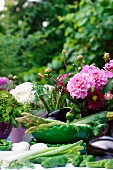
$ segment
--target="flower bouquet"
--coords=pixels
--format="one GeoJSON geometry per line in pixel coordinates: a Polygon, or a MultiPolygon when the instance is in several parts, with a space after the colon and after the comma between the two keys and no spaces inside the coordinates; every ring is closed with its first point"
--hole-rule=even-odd
{"type": "Polygon", "coordinates": [[[41,101],[40,108],[46,109],[46,115],[42,118],[37,117],[32,115],[32,116],[26,113],[23,113],[23,117],[15,119],[17,120],[25,125],[28,129],[25,133],[32,133],[35,138],[40,141],[51,143],[70,143],[82,138],[84,140],[88,141],[94,136],[99,134],[101,129],[104,134],[107,132],[105,124],[113,119],[113,111],[112,113],[113,105],[113,60],[110,60],[110,56],[107,52],[104,55],[105,64],[102,69],[98,68],[95,64],[85,65],[84,59],[82,55],[79,55],[77,58],[76,63],[73,64],[73,68],[70,72],[67,68],[66,62],[67,60],[66,51],[63,49],[62,53],[64,57],[64,63],[67,69],[66,73],[56,78],[51,68],[47,68],[45,71],[45,76],[40,73],[37,75],[41,78],[46,78],[51,80],[51,90],[49,86],[41,85],[35,85],[33,89],[35,92],[35,98],[37,101],[41,101]],[[90,135],[86,140],[86,136],[90,135]]]}

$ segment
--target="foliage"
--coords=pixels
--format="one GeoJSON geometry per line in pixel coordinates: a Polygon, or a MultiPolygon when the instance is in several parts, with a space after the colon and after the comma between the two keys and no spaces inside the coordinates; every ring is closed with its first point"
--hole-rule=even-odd
{"type": "Polygon", "coordinates": [[[0,28],[1,32],[0,37],[0,60],[1,76],[6,76],[9,74],[17,75],[20,77],[20,81],[29,81],[38,80],[36,75],[39,68],[43,71],[43,66],[47,65],[56,71],[56,74],[63,73],[65,72],[64,68],[63,61],[60,57],[60,51],[65,48],[69,57],[68,61],[71,65],[76,58],[79,54],[83,54],[88,64],[95,62],[100,68],[103,64],[103,61],[101,57],[104,51],[108,52],[113,56],[112,45],[112,41],[113,37],[112,33],[113,29],[112,23],[113,17],[113,4],[112,0],[108,1],[109,0],[76,0],[78,1],[70,0],[46,0],[29,2],[26,0],[17,1],[13,0],[5,0],[7,9],[1,12],[0,22],[0,28]]]}
{"type": "Polygon", "coordinates": [[[18,122],[15,119],[15,118],[20,116],[21,114],[21,112],[25,111],[29,111],[29,106],[28,108],[26,104],[26,107],[24,104],[24,107],[21,103],[17,102],[17,100],[11,95],[13,94],[11,94],[5,90],[0,90],[0,122],[4,122],[7,123],[12,122],[12,124],[15,128],[16,127],[18,126],[18,122]]]}
{"type": "Polygon", "coordinates": [[[81,2],[74,7],[78,9],[78,11],[69,13],[65,16],[59,18],[62,24],[65,25],[65,32],[66,42],[64,43],[64,47],[67,51],[67,53],[70,57],[69,61],[72,63],[78,55],[82,54],[85,58],[87,63],[89,64],[94,62],[95,63],[100,67],[103,65],[103,61],[101,57],[104,52],[104,51],[109,52],[113,57],[113,52],[112,48],[113,44],[112,45],[113,33],[112,35],[113,29],[113,24],[112,26],[113,20],[113,1],[111,0],[94,0],[96,1],[88,0],[81,0],[81,2]]]}
{"type": "Polygon", "coordinates": [[[21,76],[20,78],[21,78],[25,81],[26,79],[30,81],[35,80],[37,79],[36,74],[38,68],[46,64],[51,61],[54,56],[57,56],[62,49],[64,41],[64,27],[63,30],[59,26],[58,14],[59,15],[65,15],[69,11],[67,7],[67,3],[63,0],[61,1],[57,0],[58,2],[51,1],[31,2],[27,2],[24,0],[17,2],[16,4],[14,0],[13,0],[11,5],[10,6],[7,0],[6,6],[8,7],[8,10],[2,12],[6,16],[2,19],[1,17],[2,25],[3,27],[4,25],[4,34],[1,34],[0,46],[2,55],[0,53],[3,69],[2,71],[1,69],[1,75],[14,74],[21,76]],[[24,74],[22,76],[22,73],[27,73],[28,70],[30,73],[30,69],[32,73],[30,75],[29,73],[23,78],[24,74]],[[44,22],[46,22],[47,26],[43,26],[44,22]],[[6,58],[6,54],[7,56],[7,61],[6,58]],[[28,78],[28,76],[30,77],[32,78],[28,78]],[[45,11],[47,12],[42,12],[45,11]]]}

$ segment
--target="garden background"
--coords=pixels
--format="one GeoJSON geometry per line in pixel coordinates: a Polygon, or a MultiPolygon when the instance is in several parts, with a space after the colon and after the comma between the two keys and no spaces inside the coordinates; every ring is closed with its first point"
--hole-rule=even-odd
{"type": "Polygon", "coordinates": [[[67,51],[68,59],[68,67],[71,67],[72,63],[75,62],[76,58],[80,54],[84,56],[87,64],[95,63],[98,67],[102,66],[104,62],[103,57],[104,52],[110,53],[112,59],[113,57],[113,0],[39,0],[35,1],[25,0],[5,0],[5,7],[3,11],[0,11],[0,76],[6,77],[10,74],[17,75],[19,78],[19,82],[30,81],[35,81],[37,80],[39,84],[44,83],[45,80],[40,80],[37,75],[40,71],[43,75],[45,68],[50,67],[54,70],[55,74],[61,74],[66,72],[61,52],[63,48],[67,51]]]}

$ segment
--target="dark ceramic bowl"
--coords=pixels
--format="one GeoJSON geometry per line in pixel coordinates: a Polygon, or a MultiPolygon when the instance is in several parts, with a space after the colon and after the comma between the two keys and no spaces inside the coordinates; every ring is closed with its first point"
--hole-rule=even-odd
{"type": "Polygon", "coordinates": [[[0,122],[0,139],[7,139],[11,132],[12,128],[13,127],[11,122],[9,123],[0,122]]]}

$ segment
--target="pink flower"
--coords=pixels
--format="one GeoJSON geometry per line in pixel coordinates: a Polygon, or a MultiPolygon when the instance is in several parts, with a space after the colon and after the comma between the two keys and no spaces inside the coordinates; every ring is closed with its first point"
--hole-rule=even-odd
{"type": "Polygon", "coordinates": [[[109,71],[106,70],[104,71],[108,79],[109,78],[113,78],[113,73],[109,71]]]}
{"type": "Polygon", "coordinates": [[[4,77],[0,77],[0,90],[6,90],[8,86],[9,80],[8,78],[4,77]]]}
{"type": "Polygon", "coordinates": [[[103,88],[106,84],[108,81],[107,77],[104,71],[102,70],[93,70],[95,71],[91,71],[93,72],[91,73],[95,81],[95,87],[100,90],[103,89],[103,88]]]}
{"type": "Polygon", "coordinates": [[[0,77],[0,86],[5,85],[3,84],[8,84],[9,80],[8,78],[4,77],[0,77]]]}
{"type": "Polygon", "coordinates": [[[69,74],[64,74],[60,76],[59,76],[57,80],[59,80],[57,82],[57,86],[63,86],[64,84],[64,82],[67,76],[68,78],[69,74]]]}
{"type": "Polygon", "coordinates": [[[69,94],[68,90],[67,89],[67,81],[65,84],[65,80],[67,76],[68,78],[69,74],[65,74],[61,75],[59,78],[58,76],[57,82],[57,86],[62,87],[63,87],[65,92],[68,94],[69,94]]]}
{"type": "Polygon", "coordinates": [[[77,74],[71,78],[70,79],[68,82],[67,86],[67,90],[71,93],[70,94],[73,98],[76,97],[76,99],[80,99],[78,98],[84,99],[87,95],[88,91],[91,86],[93,87],[95,83],[92,77],[87,73],[79,73],[77,74]]]}
{"type": "Polygon", "coordinates": [[[108,81],[108,77],[106,75],[104,70],[100,70],[100,69],[92,65],[88,66],[87,64],[86,67],[85,65],[81,71],[82,73],[86,72],[84,73],[89,73],[93,78],[95,82],[95,87],[100,90],[102,89],[107,82],[108,81]]]}
{"type": "Polygon", "coordinates": [[[110,60],[108,64],[107,62],[104,67],[104,69],[109,71],[113,72],[113,60],[110,60]]]}
{"type": "Polygon", "coordinates": [[[110,62],[105,64],[105,66],[103,67],[105,70],[106,76],[109,78],[113,78],[113,60],[110,60],[110,62]]]}
{"type": "Polygon", "coordinates": [[[107,92],[107,94],[106,92],[104,96],[105,100],[109,100],[113,99],[113,94],[110,93],[112,92],[107,92]]]}
{"type": "Polygon", "coordinates": [[[81,73],[90,73],[91,71],[92,70],[97,69],[95,70],[100,69],[93,65],[86,65],[84,66],[83,67],[81,71],[81,73]]]}
{"type": "Polygon", "coordinates": [[[92,92],[88,92],[88,97],[87,95],[88,101],[88,108],[91,109],[99,109],[103,107],[104,105],[104,98],[103,94],[98,90],[96,89],[92,92]]]}

